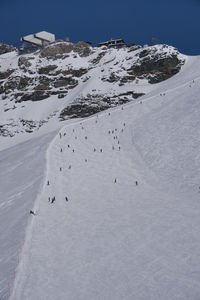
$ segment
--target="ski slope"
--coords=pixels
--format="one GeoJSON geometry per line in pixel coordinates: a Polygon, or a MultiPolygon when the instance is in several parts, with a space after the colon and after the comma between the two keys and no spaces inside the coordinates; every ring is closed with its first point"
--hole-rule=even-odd
{"type": "Polygon", "coordinates": [[[47,167],[44,185],[35,202],[34,209],[36,216],[30,216],[31,220],[28,226],[21,259],[12,291],[11,300],[42,300],[46,299],[89,300],[119,300],[124,299],[151,300],[174,300],[199,299],[200,295],[200,259],[199,255],[200,241],[199,229],[200,223],[199,173],[200,169],[199,139],[200,125],[199,117],[200,107],[199,96],[200,84],[199,57],[188,59],[181,72],[172,78],[162,83],[148,96],[143,97],[143,100],[107,111],[84,120],[71,121],[61,129],[52,141],[47,152],[47,167]],[[47,201],[55,197],[55,203],[47,201]]]}
{"type": "Polygon", "coordinates": [[[25,230],[29,221],[29,210],[33,205],[38,192],[42,186],[45,167],[45,152],[49,142],[55,133],[51,133],[40,137],[32,139],[9,148],[0,152],[0,222],[1,226],[0,245],[0,299],[7,298],[10,291],[11,285],[16,275],[16,267],[19,262],[25,235],[25,230]]]}

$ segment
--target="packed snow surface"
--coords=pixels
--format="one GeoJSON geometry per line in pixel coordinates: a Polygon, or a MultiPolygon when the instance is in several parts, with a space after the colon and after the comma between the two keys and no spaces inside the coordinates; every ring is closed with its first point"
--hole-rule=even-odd
{"type": "MultiPolygon", "coordinates": [[[[200,57],[188,58],[181,72],[172,78],[160,84],[141,100],[113,109],[83,120],[68,121],[59,132],[55,134],[46,153],[46,163],[45,180],[40,173],[44,159],[44,150],[50,136],[40,137],[36,146],[33,139],[0,154],[5,164],[10,162],[11,183],[8,187],[5,181],[3,192],[4,203],[8,211],[4,222],[0,221],[5,227],[5,232],[11,240],[6,242],[3,254],[4,261],[9,254],[6,249],[11,250],[16,231],[24,226],[24,213],[19,212],[19,208],[26,210],[27,216],[31,208],[37,215],[30,215],[23,247],[20,257],[14,284],[10,286],[11,300],[53,300],[57,299],[78,300],[117,300],[125,299],[148,300],[173,300],[200,299],[200,257],[199,253],[200,245],[200,208],[199,177],[200,166],[199,141],[200,123],[199,119],[200,105],[199,97],[200,83],[200,57]],[[26,205],[24,200],[29,196],[24,194],[20,206],[13,201],[12,210],[6,201],[26,189],[28,183],[31,187],[29,189],[32,199],[36,199],[34,205],[30,202],[26,205]],[[18,165],[22,163],[26,166],[30,149],[30,160],[38,158],[37,162],[30,165],[31,178],[27,177],[29,173],[18,165]],[[12,168],[17,168],[19,175],[27,180],[19,186],[18,179],[14,180],[12,168]],[[17,222],[16,228],[13,224],[12,234],[7,227],[12,222],[17,222]],[[39,189],[39,182],[43,178],[43,187],[39,189]],[[13,158],[21,156],[21,162],[13,158]],[[6,158],[9,152],[11,157],[6,158]]],[[[1,177],[6,174],[2,170],[1,177]]]]}

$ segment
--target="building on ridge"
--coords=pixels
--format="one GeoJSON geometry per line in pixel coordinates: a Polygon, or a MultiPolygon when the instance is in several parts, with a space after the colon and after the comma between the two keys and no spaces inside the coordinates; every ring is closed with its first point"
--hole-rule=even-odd
{"type": "Polygon", "coordinates": [[[98,43],[97,47],[98,46],[99,47],[103,46],[107,46],[109,48],[120,48],[125,46],[125,43],[123,39],[115,39],[117,40],[111,39],[110,41],[102,42],[103,43],[98,43]]]}

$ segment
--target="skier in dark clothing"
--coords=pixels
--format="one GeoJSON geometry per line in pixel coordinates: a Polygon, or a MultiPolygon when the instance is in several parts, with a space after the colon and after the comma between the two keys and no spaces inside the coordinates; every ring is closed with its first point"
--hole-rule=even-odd
{"type": "Polygon", "coordinates": [[[54,203],[56,199],[55,200],[55,195],[52,199],[51,203],[54,203]]]}
{"type": "Polygon", "coordinates": [[[138,186],[138,181],[135,181],[136,186],[138,186]]]}
{"type": "Polygon", "coordinates": [[[67,195],[65,198],[66,201],[68,201],[67,195]]]}
{"type": "Polygon", "coordinates": [[[36,215],[35,214],[35,212],[31,210],[30,209],[30,214],[36,215]]]}

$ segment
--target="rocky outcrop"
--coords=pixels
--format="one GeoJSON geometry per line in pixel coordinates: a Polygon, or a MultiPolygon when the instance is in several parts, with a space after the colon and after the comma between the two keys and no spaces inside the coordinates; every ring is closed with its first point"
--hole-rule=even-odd
{"type": "Polygon", "coordinates": [[[120,76],[116,75],[116,73],[114,72],[112,72],[109,77],[102,77],[102,81],[106,81],[111,83],[118,82],[120,80],[120,76]]]}
{"type": "Polygon", "coordinates": [[[50,95],[50,94],[44,91],[36,91],[38,90],[28,93],[23,94],[23,95],[20,99],[16,100],[16,102],[29,101],[36,101],[43,100],[49,97],[50,95]]]}
{"type": "Polygon", "coordinates": [[[70,69],[61,71],[62,75],[71,75],[73,77],[80,77],[87,73],[88,71],[88,69],[81,68],[79,69],[70,69]]]}
{"type": "Polygon", "coordinates": [[[10,52],[14,51],[18,51],[17,50],[14,46],[1,43],[0,44],[0,55],[10,52]]]}
{"type": "Polygon", "coordinates": [[[89,61],[93,64],[98,64],[103,57],[105,56],[106,52],[107,51],[101,51],[103,52],[99,53],[97,57],[89,61]]]}
{"type": "Polygon", "coordinates": [[[15,89],[20,90],[24,89],[28,87],[32,84],[33,80],[33,78],[25,77],[27,76],[22,77],[16,76],[17,77],[12,77],[8,79],[5,83],[3,87],[3,89],[5,93],[9,93],[10,91],[14,91],[15,89]]]}
{"type": "Polygon", "coordinates": [[[8,78],[14,71],[13,69],[9,69],[4,72],[0,72],[0,80],[8,78]]]}
{"type": "MultiPolygon", "coordinates": [[[[158,50],[156,47],[151,47],[141,51],[138,55],[139,59],[135,62],[129,70],[128,68],[128,74],[136,77],[143,78],[147,78],[150,84],[151,83],[157,83],[167,79],[179,72],[182,64],[183,64],[183,61],[178,58],[178,51],[171,54],[160,52],[158,50]]],[[[164,50],[165,49],[165,45],[164,44],[163,49],[164,50]]]]}
{"type": "Polygon", "coordinates": [[[63,42],[65,41],[58,43],[45,47],[41,52],[41,57],[56,57],[57,55],[61,55],[69,53],[73,51],[79,54],[79,56],[83,57],[88,56],[91,52],[91,48],[89,44],[84,42],[79,42],[75,44],[74,44],[67,42],[63,42]]]}
{"type": "Polygon", "coordinates": [[[132,100],[132,99],[136,99],[144,95],[143,93],[136,93],[133,91],[128,91],[128,92],[110,96],[108,95],[89,94],[85,97],[79,98],[70,105],[63,109],[60,115],[60,120],[64,120],[72,118],[80,118],[87,117],[99,112],[107,109],[113,107],[126,103],[132,100]]]}
{"type": "Polygon", "coordinates": [[[57,67],[57,65],[48,65],[48,66],[40,68],[38,71],[39,74],[51,74],[51,72],[55,70],[57,67]]]}
{"type": "Polygon", "coordinates": [[[57,79],[54,84],[54,87],[57,88],[62,87],[66,87],[73,86],[73,87],[77,85],[78,84],[77,80],[73,79],[73,77],[62,77],[58,79],[57,79]]]}
{"type": "Polygon", "coordinates": [[[19,57],[18,61],[18,65],[20,68],[21,69],[27,68],[31,66],[31,64],[29,60],[32,58],[27,58],[22,56],[20,57],[19,57]]]}

